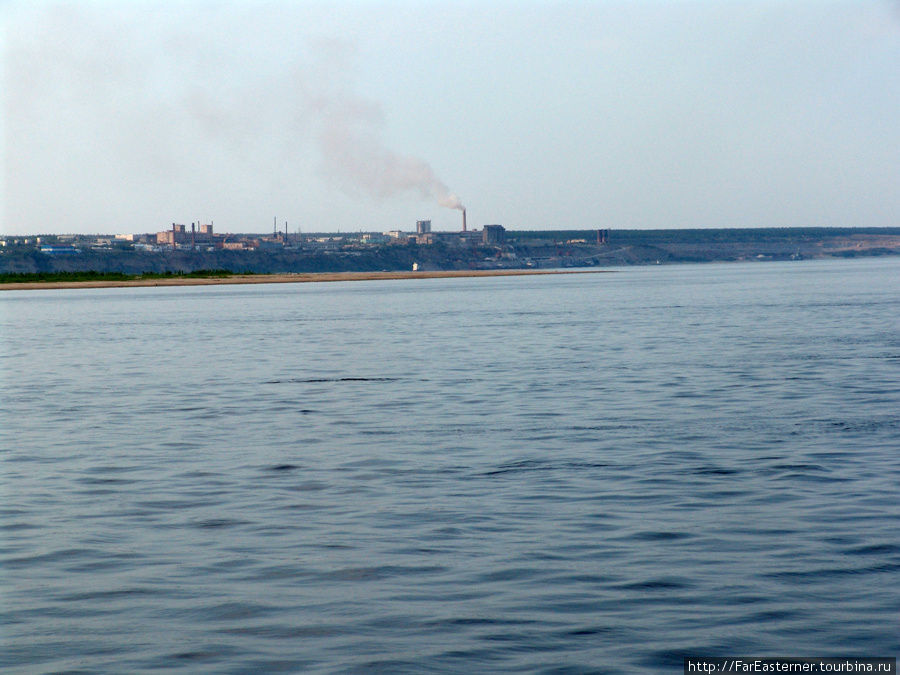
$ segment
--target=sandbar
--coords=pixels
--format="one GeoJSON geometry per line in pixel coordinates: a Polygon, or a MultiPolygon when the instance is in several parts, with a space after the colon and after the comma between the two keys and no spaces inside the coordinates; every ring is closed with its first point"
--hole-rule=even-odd
{"type": "Polygon", "coordinates": [[[407,271],[379,272],[340,272],[234,275],[219,277],[207,277],[199,278],[179,277],[112,281],[102,280],[4,283],[0,284],[0,291],[11,290],[136,287],[189,286],[245,284],[327,282],[448,278],[512,276],[602,273],[609,271],[595,269],[561,270],[512,269],[494,270],[407,271]]]}

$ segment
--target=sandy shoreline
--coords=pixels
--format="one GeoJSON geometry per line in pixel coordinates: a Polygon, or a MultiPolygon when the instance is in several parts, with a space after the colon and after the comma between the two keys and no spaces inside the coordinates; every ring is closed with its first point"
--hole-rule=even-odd
{"type": "Polygon", "coordinates": [[[0,284],[0,291],[21,290],[88,288],[141,287],[225,285],[234,284],[293,283],[382,280],[507,276],[601,273],[608,270],[554,270],[510,269],[506,270],[403,271],[389,272],[351,272],[279,274],[235,275],[217,278],[185,278],[179,277],[156,279],[117,281],[28,282],[0,284]]]}

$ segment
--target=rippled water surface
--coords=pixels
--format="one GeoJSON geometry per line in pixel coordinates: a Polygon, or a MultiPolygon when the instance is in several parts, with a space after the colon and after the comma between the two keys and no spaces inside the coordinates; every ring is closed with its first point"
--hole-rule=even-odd
{"type": "Polygon", "coordinates": [[[590,275],[218,287],[11,292],[0,295],[2,438],[0,471],[0,667],[11,672],[139,672],[162,668],[195,672],[404,672],[680,672],[682,655],[897,655],[900,638],[900,260],[877,260],[636,268],[590,275]]]}

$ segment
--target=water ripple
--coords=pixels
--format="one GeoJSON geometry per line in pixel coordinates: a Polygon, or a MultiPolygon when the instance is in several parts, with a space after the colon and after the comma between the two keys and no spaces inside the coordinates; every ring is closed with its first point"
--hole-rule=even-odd
{"type": "Polygon", "coordinates": [[[0,544],[0,667],[11,672],[438,672],[651,673],[680,670],[685,654],[875,654],[900,652],[895,620],[900,588],[898,416],[898,262],[709,266],[633,270],[625,274],[397,284],[137,290],[31,296],[1,316],[6,377],[1,379],[0,544]],[[291,350],[265,349],[273,334],[292,335],[291,350]],[[103,332],[102,368],[91,337],[103,332]]]}

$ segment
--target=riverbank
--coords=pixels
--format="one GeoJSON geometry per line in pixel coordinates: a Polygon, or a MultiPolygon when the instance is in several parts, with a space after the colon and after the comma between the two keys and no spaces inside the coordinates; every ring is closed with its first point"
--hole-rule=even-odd
{"type": "Polygon", "coordinates": [[[155,245],[155,238],[136,249],[129,243],[110,244],[108,239],[93,235],[50,236],[48,240],[0,238],[0,275],[0,284],[57,281],[88,281],[77,276],[86,273],[94,281],[117,281],[95,278],[104,274],[130,281],[137,278],[195,275],[202,276],[321,274],[414,270],[486,270],[499,266],[528,270],[594,269],[651,264],[758,261],[866,257],[900,254],[900,228],[777,228],[685,230],[603,230],[599,240],[597,230],[545,231],[507,231],[504,242],[493,245],[456,241],[447,232],[431,244],[371,243],[358,236],[311,236],[288,242],[269,242],[269,247],[234,250],[212,246],[175,248],[155,245]],[[11,275],[43,275],[39,278],[7,278],[11,275]],[[76,277],[44,279],[56,274],[76,277]]]}
{"type": "Polygon", "coordinates": [[[0,291],[87,288],[229,285],[234,284],[292,283],[387,280],[477,277],[516,276],[558,274],[586,274],[607,272],[607,270],[583,270],[505,269],[497,270],[404,271],[382,272],[350,272],[318,273],[233,275],[217,277],[179,277],[124,280],[103,280],[6,283],[0,284],[0,291]]]}

